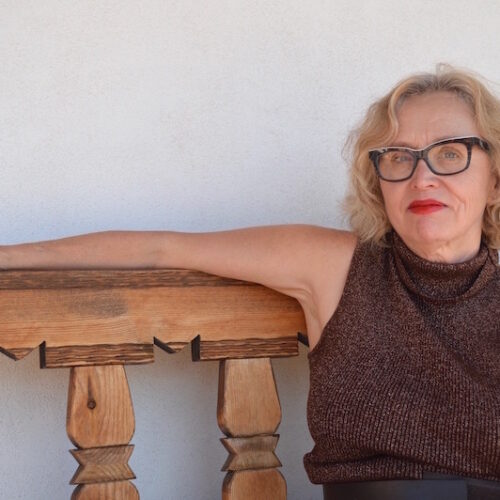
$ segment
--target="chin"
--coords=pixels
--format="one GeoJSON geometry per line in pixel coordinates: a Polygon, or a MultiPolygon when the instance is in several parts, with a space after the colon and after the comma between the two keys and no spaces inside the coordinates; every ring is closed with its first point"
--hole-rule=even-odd
{"type": "Polygon", "coordinates": [[[396,230],[403,238],[418,244],[432,244],[437,242],[448,241],[453,238],[453,235],[440,224],[434,223],[431,221],[422,221],[412,226],[406,225],[402,228],[401,233],[397,228],[396,230]]]}

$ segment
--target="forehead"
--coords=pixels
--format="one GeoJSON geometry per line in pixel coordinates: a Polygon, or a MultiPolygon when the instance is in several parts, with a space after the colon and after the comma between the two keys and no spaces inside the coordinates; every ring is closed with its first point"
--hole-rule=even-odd
{"type": "Polygon", "coordinates": [[[466,102],[455,94],[450,92],[438,91],[407,98],[398,109],[397,114],[399,127],[395,142],[396,144],[419,148],[436,141],[446,138],[458,136],[475,135],[479,134],[472,110],[466,102]]]}

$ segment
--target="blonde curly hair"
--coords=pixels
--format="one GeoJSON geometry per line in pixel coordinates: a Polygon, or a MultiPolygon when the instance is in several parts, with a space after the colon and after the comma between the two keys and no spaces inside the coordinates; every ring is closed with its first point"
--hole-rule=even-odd
{"type": "Polygon", "coordinates": [[[350,133],[344,148],[344,155],[350,164],[350,175],[348,191],[342,205],[352,229],[362,241],[368,241],[383,246],[388,246],[387,235],[391,228],[385,209],[378,178],[368,155],[369,150],[391,143],[395,139],[398,129],[397,111],[405,99],[409,97],[435,91],[446,91],[453,92],[467,103],[473,111],[481,137],[488,142],[491,167],[496,183],[496,198],[486,206],[483,217],[482,232],[488,246],[500,250],[500,101],[482,82],[483,78],[473,72],[441,63],[437,65],[435,73],[421,73],[412,75],[402,80],[386,95],[372,104],[360,125],[350,133]]]}

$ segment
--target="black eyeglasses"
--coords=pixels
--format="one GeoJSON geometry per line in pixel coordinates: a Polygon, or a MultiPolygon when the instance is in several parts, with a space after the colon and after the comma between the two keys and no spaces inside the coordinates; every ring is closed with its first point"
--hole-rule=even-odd
{"type": "Polygon", "coordinates": [[[472,148],[476,144],[486,151],[490,149],[488,143],[479,137],[469,136],[465,137],[456,137],[443,140],[434,143],[421,150],[403,147],[385,147],[369,151],[369,158],[373,163],[379,178],[391,182],[397,182],[407,180],[413,175],[419,159],[423,159],[431,171],[437,175],[454,175],[467,169],[470,164],[472,148]]]}

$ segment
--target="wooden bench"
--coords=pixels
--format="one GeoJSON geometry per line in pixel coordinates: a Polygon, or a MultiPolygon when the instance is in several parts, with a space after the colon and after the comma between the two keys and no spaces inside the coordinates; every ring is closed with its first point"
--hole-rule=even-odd
{"type": "Polygon", "coordinates": [[[223,467],[227,473],[222,484],[222,498],[229,500],[268,498],[279,500],[286,498],[286,482],[277,468],[281,465],[274,452],[279,436],[276,432],[281,419],[281,410],[270,358],[298,355],[298,338],[304,340],[305,322],[302,309],[296,300],[260,285],[181,269],[156,270],[51,270],[5,271],[0,274],[0,351],[17,361],[39,346],[41,368],[70,368],[67,420],[67,434],[77,449],[69,450],[80,465],[70,482],[76,485],[71,498],[75,500],[130,500],[139,498],[139,492],[130,480],[136,477],[128,464],[134,445],[130,444],[135,428],[134,413],[124,365],[154,363],[153,344],[171,354],[191,344],[193,361],[218,360],[220,364],[217,409],[218,425],[226,437],[221,440],[229,455],[223,467]]]}

